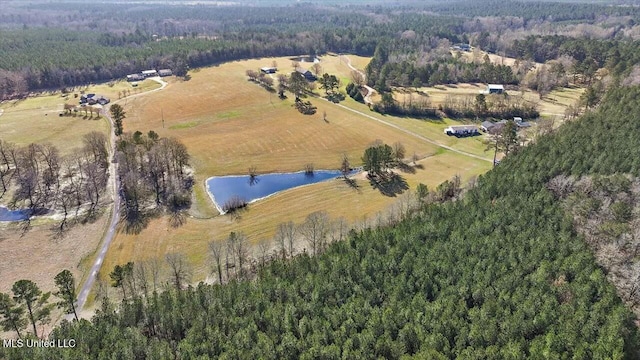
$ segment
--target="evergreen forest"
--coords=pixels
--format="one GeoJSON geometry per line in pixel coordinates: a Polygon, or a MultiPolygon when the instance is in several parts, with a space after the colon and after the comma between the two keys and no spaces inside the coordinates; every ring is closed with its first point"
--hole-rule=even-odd
{"type": "Polygon", "coordinates": [[[82,359],[243,358],[284,359],[376,359],[424,358],[505,359],[637,359],[640,344],[632,313],[625,307],[574,226],[570,215],[546,185],[557,175],[586,175],[637,174],[640,169],[640,86],[611,88],[599,108],[506,158],[457,201],[426,205],[419,213],[393,227],[353,231],[345,241],[332,244],[325,253],[314,257],[303,255],[288,261],[277,260],[263,267],[254,281],[235,281],[225,285],[203,285],[130,297],[119,305],[105,300],[91,321],[64,322],[51,333],[53,339],[76,339],[78,346],[72,349],[0,349],[0,357],[11,359],[38,358],[82,359]]]}

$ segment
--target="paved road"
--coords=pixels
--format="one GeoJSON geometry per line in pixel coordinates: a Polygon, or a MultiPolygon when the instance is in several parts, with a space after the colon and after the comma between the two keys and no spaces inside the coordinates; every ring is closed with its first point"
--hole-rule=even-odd
{"type": "MultiPolygon", "coordinates": [[[[89,275],[85,281],[78,295],[76,305],[78,312],[81,312],[86,302],[89,293],[95,281],[97,275],[100,270],[110,244],[114,237],[119,219],[120,210],[119,179],[117,175],[117,163],[113,162],[111,167],[110,165],[109,171],[110,177],[109,181],[112,185],[113,205],[109,226],[101,245],[100,250],[90,271],[89,275]]],[[[107,108],[103,108],[103,115],[108,119],[111,127],[110,131],[111,139],[110,158],[114,160],[115,156],[116,137],[113,132],[114,123],[107,108]]],[[[119,103],[125,100],[144,95],[157,91],[163,90],[168,84],[159,77],[149,78],[161,84],[161,87],[114,101],[113,104],[119,103]]],[[[69,321],[72,317],[67,316],[69,321]]]]}
{"type": "MultiPolygon", "coordinates": [[[[481,156],[470,153],[445,145],[409,130],[397,125],[373,116],[338,103],[334,104],[339,107],[389,126],[415,137],[424,141],[448,150],[456,153],[493,163],[493,159],[488,159],[481,156]]],[[[348,66],[353,70],[360,72],[364,78],[365,74],[363,72],[353,67],[348,57],[341,55],[341,57],[345,59],[348,66]]],[[[375,90],[365,85],[364,86],[368,91],[367,98],[375,90]]]]}

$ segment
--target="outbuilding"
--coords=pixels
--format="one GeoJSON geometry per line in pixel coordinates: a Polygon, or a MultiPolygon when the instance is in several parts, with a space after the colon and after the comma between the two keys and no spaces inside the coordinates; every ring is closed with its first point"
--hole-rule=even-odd
{"type": "Polygon", "coordinates": [[[277,72],[277,68],[275,67],[263,67],[260,69],[262,73],[268,74],[272,74],[277,72]]]}
{"type": "Polygon", "coordinates": [[[150,70],[145,70],[140,73],[145,77],[149,77],[158,76],[158,74],[157,70],[152,69],[150,70]]]}
{"type": "Polygon", "coordinates": [[[500,84],[488,84],[487,89],[487,93],[490,94],[500,94],[504,93],[504,86],[500,84]]]}
{"type": "Polygon", "coordinates": [[[162,77],[171,76],[172,74],[172,70],[170,69],[162,69],[158,71],[158,75],[162,77]]]}
{"type": "Polygon", "coordinates": [[[444,129],[444,132],[446,135],[459,137],[472,136],[479,135],[479,131],[477,126],[473,125],[452,125],[444,129]]]}

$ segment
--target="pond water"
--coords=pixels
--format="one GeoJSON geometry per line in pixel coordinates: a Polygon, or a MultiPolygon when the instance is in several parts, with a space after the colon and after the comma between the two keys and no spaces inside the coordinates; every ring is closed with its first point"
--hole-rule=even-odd
{"type": "Polygon", "coordinates": [[[29,211],[27,210],[10,210],[5,207],[1,206],[0,207],[0,221],[19,221],[27,219],[29,216],[29,211]]]}
{"type": "MultiPolygon", "coordinates": [[[[316,183],[330,179],[336,178],[342,175],[340,171],[318,170],[309,175],[304,172],[288,173],[277,173],[258,175],[253,181],[248,175],[238,176],[222,176],[209,178],[206,182],[207,186],[207,190],[212,197],[215,205],[221,213],[222,206],[230,199],[237,196],[247,202],[251,202],[274,194],[281,191],[305,185],[316,183]]],[[[350,174],[357,172],[353,171],[350,174]]]]}

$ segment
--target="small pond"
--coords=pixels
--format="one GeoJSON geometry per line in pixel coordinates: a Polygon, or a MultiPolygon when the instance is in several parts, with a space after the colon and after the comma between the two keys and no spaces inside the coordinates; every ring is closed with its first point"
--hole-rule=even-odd
{"type": "Polygon", "coordinates": [[[29,210],[10,210],[5,207],[1,206],[0,207],[0,221],[19,221],[24,220],[28,218],[30,213],[29,210]]]}
{"type": "MultiPolygon", "coordinates": [[[[209,178],[206,182],[207,186],[207,190],[213,199],[216,207],[221,212],[222,206],[230,199],[237,196],[247,202],[251,202],[274,194],[278,192],[339,177],[342,175],[340,171],[318,170],[310,174],[304,172],[286,173],[276,173],[259,175],[252,180],[249,175],[237,176],[222,176],[209,178]]],[[[350,174],[358,172],[354,170],[350,174]]]]}

